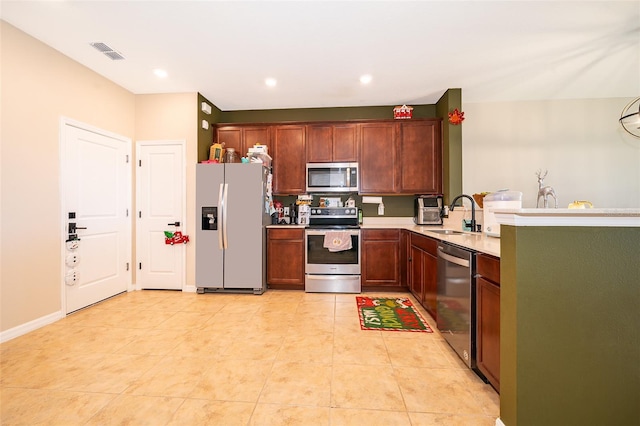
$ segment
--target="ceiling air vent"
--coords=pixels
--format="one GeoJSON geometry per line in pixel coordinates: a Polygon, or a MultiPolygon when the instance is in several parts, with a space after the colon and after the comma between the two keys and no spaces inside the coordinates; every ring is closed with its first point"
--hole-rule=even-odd
{"type": "Polygon", "coordinates": [[[121,60],[125,59],[121,54],[113,49],[109,46],[104,43],[100,42],[92,42],[94,43],[90,43],[90,45],[107,56],[108,57],[113,60],[121,60]]]}

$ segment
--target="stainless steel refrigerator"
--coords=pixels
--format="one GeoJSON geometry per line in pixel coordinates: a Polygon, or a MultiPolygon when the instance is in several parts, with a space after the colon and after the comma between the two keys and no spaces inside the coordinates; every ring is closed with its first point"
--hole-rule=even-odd
{"type": "Polygon", "coordinates": [[[198,220],[196,235],[196,285],[198,293],[211,292],[226,292],[262,294],[266,288],[266,225],[270,223],[269,208],[267,197],[267,183],[269,170],[260,163],[231,163],[229,164],[197,164],[196,189],[196,200],[198,220]]]}

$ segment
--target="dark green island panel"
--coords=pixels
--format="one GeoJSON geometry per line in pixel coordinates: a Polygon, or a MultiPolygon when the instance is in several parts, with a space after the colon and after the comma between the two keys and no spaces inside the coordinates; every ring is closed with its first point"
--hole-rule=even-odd
{"type": "Polygon", "coordinates": [[[591,226],[529,226],[501,225],[501,384],[500,421],[507,426],[578,426],[601,425],[631,426],[640,424],[640,227],[635,224],[627,227],[591,226]]]}

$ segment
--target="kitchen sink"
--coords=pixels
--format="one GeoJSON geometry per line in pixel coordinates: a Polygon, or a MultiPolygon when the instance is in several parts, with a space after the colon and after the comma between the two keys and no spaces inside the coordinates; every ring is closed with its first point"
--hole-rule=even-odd
{"type": "Polygon", "coordinates": [[[447,229],[436,229],[434,230],[430,230],[430,232],[441,234],[453,235],[464,234],[464,232],[462,231],[447,229]]]}

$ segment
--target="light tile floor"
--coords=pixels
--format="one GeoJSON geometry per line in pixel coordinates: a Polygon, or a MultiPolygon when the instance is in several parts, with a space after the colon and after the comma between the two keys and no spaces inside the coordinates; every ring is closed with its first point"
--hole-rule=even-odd
{"type": "MultiPolygon", "coordinates": [[[[123,294],[73,314],[60,321],[0,345],[1,425],[332,425],[464,425],[493,426],[499,414],[499,397],[495,391],[467,369],[438,333],[433,320],[420,308],[435,333],[368,331],[360,330],[354,294],[312,294],[294,291],[267,291],[264,295],[199,294],[164,291],[139,291],[123,294]]],[[[382,296],[409,295],[404,293],[375,293],[382,296]]]]}

